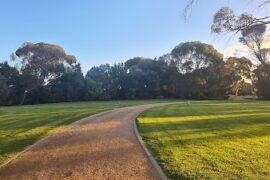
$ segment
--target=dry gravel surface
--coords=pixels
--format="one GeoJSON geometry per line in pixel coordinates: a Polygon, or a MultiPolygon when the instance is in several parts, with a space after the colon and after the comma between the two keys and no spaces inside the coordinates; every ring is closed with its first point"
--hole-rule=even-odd
{"type": "Polygon", "coordinates": [[[165,105],[163,104],[152,104],[133,107],[122,108],[101,113],[94,115],[76,122],[53,135],[40,141],[0,168],[0,179],[12,179],[16,180],[23,179],[44,179],[48,180],[53,179],[143,179],[160,179],[158,173],[149,160],[135,135],[133,127],[133,121],[142,111],[155,106],[165,105]]]}

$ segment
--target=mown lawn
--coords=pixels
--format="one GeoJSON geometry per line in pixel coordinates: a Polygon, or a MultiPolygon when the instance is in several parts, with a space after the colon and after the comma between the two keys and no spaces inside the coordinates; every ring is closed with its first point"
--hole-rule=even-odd
{"type": "Polygon", "coordinates": [[[137,105],[149,103],[168,102],[165,100],[132,100],[128,101],[109,101],[89,102],[67,103],[63,103],[40,105],[23,106],[5,107],[0,107],[0,164],[17,153],[22,150],[27,146],[32,144],[36,141],[54,132],[65,125],[73,122],[87,116],[100,112],[108,110],[119,107],[137,105]]]}
{"type": "Polygon", "coordinates": [[[165,107],[160,107],[149,110],[143,113],[138,119],[138,126],[142,136],[147,145],[164,170],[168,177],[174,179],[270,179],[270,102],[264,101],[237,102],[227,101],[211,101],[209,102],[193,102],[189,105],[185,104],[170,105],[165,107]]]}

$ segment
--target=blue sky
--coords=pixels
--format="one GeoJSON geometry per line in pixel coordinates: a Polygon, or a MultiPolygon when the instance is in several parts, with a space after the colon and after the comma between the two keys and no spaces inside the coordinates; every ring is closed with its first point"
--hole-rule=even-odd
{"type": "Polygon", "coordinates": [[[238,12],[251,11],[256,14],[261,13],[254,10],[254,5],[247,0],[200,0],[193,8],[189,16],[188,22],[184,22],[182,11],[187,1],[185,0],[115,0],[111,1],[105,0],[48,0],[44,1],[30,0],[1,0],[0,5],[0,61],[9,60],[9,55],[22,45],[23,42],[44,42],[61,45],[68,54],[75,55],[82,65],[84,73],[93,66],[106,63],[112,64],[116,62],[121,62],[136,56],[141,56],[153,58],[164,54],[170,52],[172,48],[181,42],[199,40],[204,42],[213,44],[219,51],[224,52],[226,48],[235,44],[237,39],[216,38],[211,34],[210,29],[213,15],[221,6],[230,6],[238,12]]]}

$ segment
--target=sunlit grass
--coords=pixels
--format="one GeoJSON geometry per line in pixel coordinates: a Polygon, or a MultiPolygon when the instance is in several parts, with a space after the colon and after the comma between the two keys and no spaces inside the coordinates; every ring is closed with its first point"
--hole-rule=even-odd
{"type": "Polygon", "coordinates": [[[143,104],[147,103],[166,102],[162,100],[158,101],[158,100],[134,100],[130,101],[113,101],[89,102],[67,103],[62,103],[42,105],[21,106],[7,107],[0,107],[0,164],[17,153],[22,150],[27,146],[32,144],[41,138],[51,134],[67,124],[71,123],[77,120],[90,115],[115,108],[120,107],[143,104]]]}
{"type": "Polygon", "coordinates": [[[142,114],[138,119],[139,128],[144,140],[169,177],[173,179],[190,179],[194,178],[205,179],[270,179],[270,102],[257,101],[245,102],[231,102],[213,101],[211,102],[171,105],[165,107],[160,107],[149,110],[142,114]]]}

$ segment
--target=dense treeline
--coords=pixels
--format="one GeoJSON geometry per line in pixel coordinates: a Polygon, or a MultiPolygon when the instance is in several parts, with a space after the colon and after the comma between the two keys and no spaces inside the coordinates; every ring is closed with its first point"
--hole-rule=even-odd
{"type": "Polygon", "coordinates": [[[59,46],[45,43],[25,43],[12,55],[12,59],[17,61],[16,68],[11,66],[6,62],[0,64],[0,103],[3,105],[26,104],[73,101],[92,100],[127,99],[162,98],[212,99],[221,98],[225,98],[227,94],[244,95],[248,95],[256,93],[261,98],[270,99],[270,79],[269,75],[270,70],[269,65],[254,67],[249,59],[244,57],[240,58],[232,57],[224,61],[223,55],[210,45],[196,41],[190,42],[182,43],[175,47],[170,53],[154,59],[139,57],[128,60],[124,63],[115,64],[111,66],[107,64],[91,68],[84,77],[80,66],[75,57],[65,53],[64,49],[59,46]],[[254,81],[255,88],[250,81],[254,81]]]}

